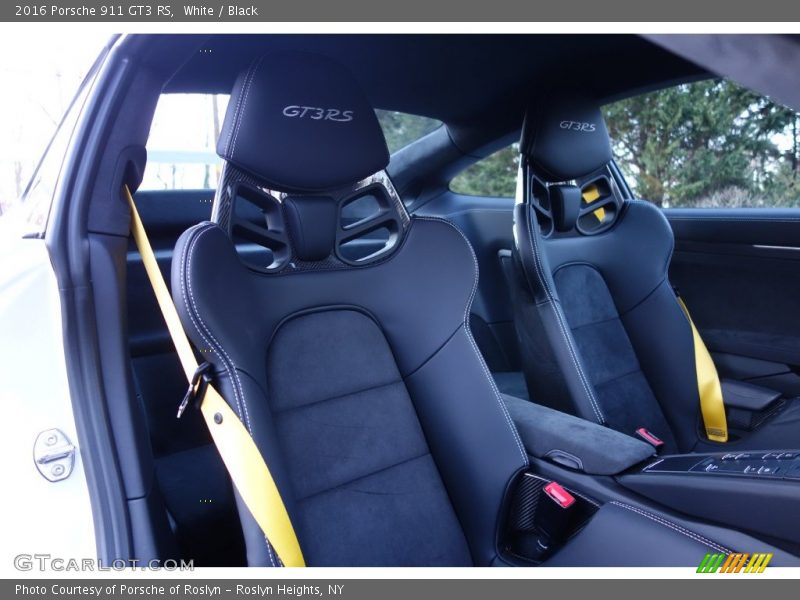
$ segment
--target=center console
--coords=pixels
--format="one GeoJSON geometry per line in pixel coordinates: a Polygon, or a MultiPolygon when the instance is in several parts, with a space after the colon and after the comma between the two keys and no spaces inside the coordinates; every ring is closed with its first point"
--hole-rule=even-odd
{"type": "Polygon", "coordinates": [[[760,451],[732,452],[721,454],[693,454],[664,456],[652,461],[641,469],[638,473],[656,473],[714,475],[754,478],[800,480],[800,450],[778,450],[776,451],[760,451]]]}
{"type": "Polygon", "coordinates": [[[655,458],[618,476],[617,481],[625,487],[661,504],[682,512],[739,529],[787,540],[800,544],[800,511],[800,450],[764,450],[702,454],[667,455],[655,458]]]}
{"type": "MultiPolygon", "coordinates": [[[[671,519],[681,518],[745,533],[756,539],[779,541],[795,555],[800,551],[800,449],[753,450],[667,455],[658,456],[653,445],[602,426],[507,395],[504,399],[530,460],[530,470],[522,479],[516,492],[516,500],[510,521],[510,553],[537,562],[546,562],[569,538],[594,519],[594,514],[607,504],[632,506],[639,510],[671,514],[671,519]]],[[[742,552],[758,552],[759,548],[735,548],[742,552]]]]}

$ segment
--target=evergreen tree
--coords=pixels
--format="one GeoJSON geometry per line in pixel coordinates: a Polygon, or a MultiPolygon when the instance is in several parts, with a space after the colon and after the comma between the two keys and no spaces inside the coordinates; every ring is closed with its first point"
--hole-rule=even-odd
{"type": "Polygon", "coordinates": [[[797,167],[797,117],[793,112],[724,80],[716,80],[681,85],[627,99],[607,106],[605,114],[617,161],[638,195],[661,206],[727,206],[800,205],[800,198],[792,192],[791,177],[787,177],[787,159],[796,179],[797,167]],[[780,145],[790,136],[795,137],[789,151],[781,151],[780,145]]]}
{"type": "Polygon", "coordinates": [[[451,181],[451,189],[458,193],[471,195],[495,197],[513,197],[515,193],[517,172],[519,163],[519,143],[514,144],[494,153],[488,157],[475,163],[463,171],[451,181]]]}

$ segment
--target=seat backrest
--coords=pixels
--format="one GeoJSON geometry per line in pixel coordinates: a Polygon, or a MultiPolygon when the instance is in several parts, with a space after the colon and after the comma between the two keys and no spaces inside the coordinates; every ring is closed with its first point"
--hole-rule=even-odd
{"type": "MultiPolygon", "coordinates": [[[[202,223],[185,232],[177,244],[172,274],[173,295],[190,338],[214,368],[216,384],[251,433],[277,481],[309,565],[487,565],[497,558],[500,521],[510,484],[527,463],[526,454],[473,339],[467,321],[479,274],[473,252],[463,235],[447,222],[409,217],[384,171],[389,153],[373,109],[349,72],[328,58],[304,53],[273,53],[256,61],[236,82],[217,149],[226,162],[214,208],[215,222],[202,223]],[[356,259],[341,247],[379,226],[391,231],[384,249],[356,259]],[[367,195],[377,203],[376,213],[354,222],[343,217],[345,207],[367,195]],[[231,240],[239,235],[265,251],[241,256],[231,240]]],[[[273,564],[272,551],[244,505],[239,505],[250,565],[273,564]]]]}
{"type": "Polygon", "coordinates": [[[648,202],[624,200],[605,168],[612,159],[609,139],[600,108],[582,99],[567,95],[528,110],[521,143],[522,196],[515,207],[515,246],[512,255],[517,276],[511,287],[526,377],[533,400],[631,434],[642,426],[663,439],[667,450],[688,450],[697,443],[699,401],[694,368],[692,332],[667,278],[674,242],[671,228],[662,213],[648,202]]]}

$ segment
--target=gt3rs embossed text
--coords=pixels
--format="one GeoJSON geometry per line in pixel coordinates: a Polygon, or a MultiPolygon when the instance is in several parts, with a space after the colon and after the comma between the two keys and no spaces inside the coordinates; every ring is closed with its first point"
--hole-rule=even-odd
{"type": "Polygon", "coordinates": [[[323,120],[341,122],[349,122],[354,119],[354,110],[344,110],[333,108],[324,108],[295,105],[290,105],[283,108],[283,115],[290,118],[306,118],[314,120],[323,120]]]}

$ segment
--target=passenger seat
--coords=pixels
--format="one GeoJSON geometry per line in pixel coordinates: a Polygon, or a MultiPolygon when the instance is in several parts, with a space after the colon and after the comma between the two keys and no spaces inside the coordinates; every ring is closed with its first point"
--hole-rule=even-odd
{"type": "Polygon", "coordinates": [[[600,107],[573,95],[554,97],[544,106],[538,105],[528,110],[522,135],[520,177],[523,196],[515,208],[513,253],[501,256],[510,284],[525,374],[532,400],[633,435],[643,429],[663,441],[665,452],[718,451],[725,448],[770,449],[800,447],[800,402],[780,399],[778,393],[736,382],[723,382],[731,436],[728,445],[710,441],[703,431],[692,328],[667,277],[674,244],[671,228],[661,211],[649,202],[622,199],[608,166],[613,156],[600,107]],[[753,413],[756,426],[737,429],[737,419],[753,413]]]}

